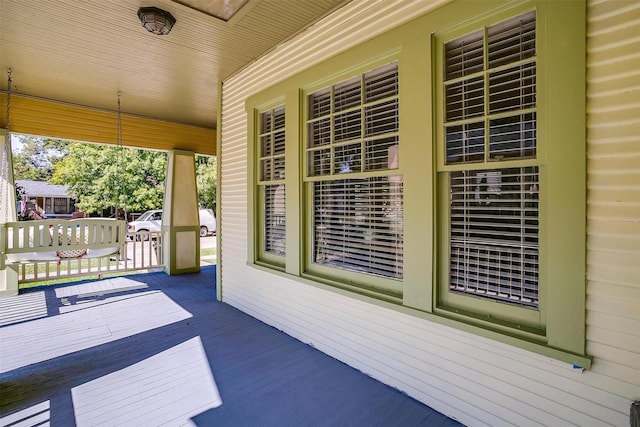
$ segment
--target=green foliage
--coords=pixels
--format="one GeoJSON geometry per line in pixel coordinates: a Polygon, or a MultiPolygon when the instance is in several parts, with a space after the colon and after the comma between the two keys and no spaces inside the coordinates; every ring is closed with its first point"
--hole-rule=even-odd
{"type": "Polygon", "coordinates": [[[142,150],[126,149],[82,143],[72,143],[68,149],[68,155],[58,164],[52,179],[54,183],[68,185],[76,197],[76,206],[81,210],[88,213],[96,213],[114,206],[127,212],[138,212],[162,207],[166,165],[166,153],[142,150]]]}
{"type": "MultiPolygon", "coordinates": [[[[14,154],[14,167],[15,179],[24,180],[46,181],[69,186],[70,193],[75,195],[77,208],[83,212],[100,214],[105,210],[115,207],[129,213],[162,208],[164,195],[167,154],[162,152],[115,147],[19,135],[20,147],[14,154]]],[[[196,156],[196,175],[199,206],[216,210],[217,169],[215,157],[196,156]]]]}
{"type": "Polygon", "coordinates": [[[215,157],[196,156],[196,182],[198,193],[198,202],[201,207],[216,210],[217,180],[217,162],[215,157]]]}
{"type": "Polygon", "coordinates": [[[17,135],[20,147],[14,150],[13,156],[14,178],[20,180],[49,181],[53,175],[57,163],[65,157],[68,142],[62,140],[37,137],[22,135],[17,135]]]}

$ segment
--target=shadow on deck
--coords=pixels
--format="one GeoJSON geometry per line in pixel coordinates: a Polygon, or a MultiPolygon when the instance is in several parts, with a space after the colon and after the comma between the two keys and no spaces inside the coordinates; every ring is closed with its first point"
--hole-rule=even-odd
{"type": "Polygon", "coordinates": [[[162,273],[142,274],[94,282],[32,290],[0,302],[0,425],[37,425],[49,423],[53,426],[96,425],[299,426],[303,425],[324,426],[455,426],[459,424],[402,393],[375,380],[226,304],[215,300],[215,267],[204,267],[201,273],[170,277],[162,273]]]}

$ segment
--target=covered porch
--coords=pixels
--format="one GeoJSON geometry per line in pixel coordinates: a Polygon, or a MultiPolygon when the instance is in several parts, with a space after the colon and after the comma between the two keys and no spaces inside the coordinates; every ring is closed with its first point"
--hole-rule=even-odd
{"type": "Polygon", "coordinates": [[[404,425],[454,426],[459,424],[427,406],[347,365],[216,299],[214,265],[195,273],[176,276],[153,273],[23,291],[20,295],[0,300],[0,412],[2,425],[206,425],[324,425],[383,426],[404,425]]]}
{"type": "MultiPolygon", "coordinates": [[[[178,19],[170,35],[152,36],[135,19],[141,2],[117,0],[108,3],[67,0],[44,2],[1,0],[0,68],[13,78],[14,86],[0,82],[0,136],[21,133],[173,152],[172,180],[165,193],[171,220],[164,224],[166,272],[91,285],[61,287],[0,299],[0,314],[22,314],[1,329],[0,417],[3,424],[104,425],[196,424],[201,425],[435,425],[444,420],[416,402],[422,402],[467,425],[545,425],[626,426],[640,421],[640,144],[640,47],[640,2],[629,0],[550,1],[380,0],[248,0],[236,16],[225,21],[197,8],[194,1],[154,0],[154,5],[178,19]],[[194,153],[217,156],[217,268],[197,273],[197,208],[191,183],[194,153]],[[490,248],[505,235],[502,248],[521,248],[520,258],[490,248]],[[96,15],[116,30],[96,36],[96,15]],[[332,231],[333,255],[325,253],[328,225],[332,231]]],[[[6,184],[0,200],[0,224],[13,188],[6,184]]]]}

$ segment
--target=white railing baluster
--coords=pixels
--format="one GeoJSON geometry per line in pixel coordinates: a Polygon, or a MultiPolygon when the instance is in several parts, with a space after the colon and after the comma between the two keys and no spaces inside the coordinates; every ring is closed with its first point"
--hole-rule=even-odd
{"type": "Polygon", "coordinates": [[[4,243],[4,254],[0,254],[9,263],[19,263],[19,283],[25,283],[64,278],[100,275],[107,273],[155,269],[163,268],[161,252],[163,232],[134,233],[130,236],[131,240],[126,240],[126,224],[121,221],[102,219],[80,219],[78,220],[50,220],[15,222],[6,223],[3,228],[4,232],[0,243],[4,243]],[[84,254],[77,258],[72,258],[74,249],[84,254]],[[60,251],[67,251],[68,258],[58,256],[60,251]],[[97,256],[90,256],[92,249],[97,256]],[[100,257],[100,250],[107,255],[100,257]]]}
{"type": "MultiPolygon", "coordinates": [[[[133,238],[125,243],[120,254],[111,254],[101,257],[91,259],[83,258],[64,258],[57,260],[21,260],[19,270],[19,282],[24,284],[46,280],[65,279],[77,277],[102,275],[106,273],[115,273],[163,268],[162,248],[163,244],[163,232],[145,232],[139,240],[134,233],[133,238]]],[[[75,248],[86,242],[87,247],[95,246],[95,242],[99,243],[102,239],[111,240],[115,239],[118,233],[116,229],[108,226],[86,227],[77,227],[67,222],[52,222],[48,224],[24,226],[22,222],[19,227],[12,225],[6,229],[12,234],[12,241],[18,245],[10,245],[9,253],[30,253],[45,249],[50,252],[75,248]]]]}

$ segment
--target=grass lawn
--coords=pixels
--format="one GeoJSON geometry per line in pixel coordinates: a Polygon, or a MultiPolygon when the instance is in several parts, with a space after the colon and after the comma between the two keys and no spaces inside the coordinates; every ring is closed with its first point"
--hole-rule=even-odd
{"type": "Polygon", "coordinates": [[[206,249],[201,249],[200,254],[201,257],[209,256],[218,254],[217,253],[217,248],[204,248],[206,249]]]}
{"type": "Polygon", "coordinates": [[[206,249],[201,249],[200,255],[201,257],[201,261],[211,264],[215,264],[216,262],[217,248],[204,248],[206,249]]]}
{"type": "MultiPolygon", "coordinates": [[[[110,268],[116,266],[118,262],[114,259],[96,258],[91,259],[74,259],[61,261],[60,268],[62,270],[69,270],[74,271],[80,269],[85,270],[89,269],[93,270],[99,267],[105,268],[108,264],[110,268]]],[[[47,262],[41,262],[37,264],[27,264],[25,267],[25,271],[26,275],[33,275],[35,271],[35,265],[37,265],[37,271],[38,275],[45,275],[47,270],[47,263],[49,266],[49,271],[53,271],[57,269],[57,261],[49,261],[47,262]]],[[[22,266],[19,270],[22,271],[22,266]]]]}

